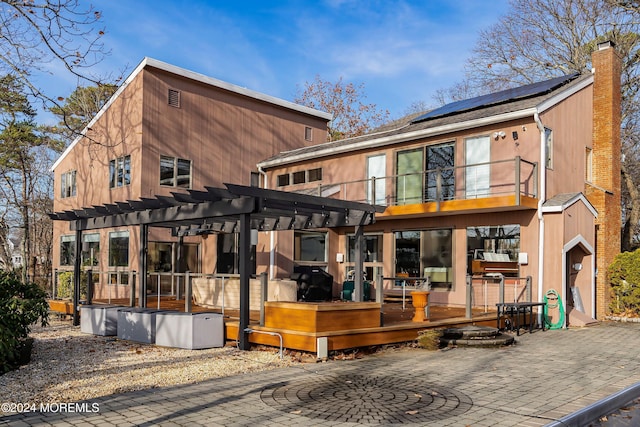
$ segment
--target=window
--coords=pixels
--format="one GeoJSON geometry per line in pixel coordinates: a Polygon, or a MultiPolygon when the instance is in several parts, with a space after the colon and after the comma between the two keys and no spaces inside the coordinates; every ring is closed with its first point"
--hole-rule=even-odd
{"type": "Polygon", "coordinates": [[[326,265],[327,261],[327,234],[322,232],[295,232],[294,239],[294,261],[297,263],[326,265]]]}
{"type": "MultiPolygon", "coordinates": [[[[217,240],[217,251],[216,272],[220,274],[240,274],[239,245],[239,234],[235,233],[233,234],[219,234],[217,240]]],[[[250,268],[253,275],[256,271],[256,245],[251,245],[250,252],[250,268]]]]}
{"type": "Polygon", "coordinates": [[[592,149],[587,147],[585,150],[585,180],[588,182],[593,182],[593,156],[592,149]]]}
{"type": "Polygon", "coordinates": [[[100,244],[100,237],[99,233],[92,233],[83,235],[82,256],[82,265],[89,265],[96,266],[98,265],[100,244]]]}
{"type": "Polygon", "coordinates": [[[131,174],[131,160],[130,155],[110,160],[110,188],[122,187],[130,184],[131,174]]]}
{"type": "Polygon", "coordinates": [[[75,235],[61,235],[60,256],[60,265],[65,266],[74,265],[75,257],[75,235]]]}
{"type": "Polygon", "coordinates": [[[546,169],[553,169],[553,133],[551,129],[545,128],[545,147],[546,169]]]}
{"type": "Polygon", "coordinates": [[[290,175],[288,174],[281,174],[283,175],[278,175],[277,180],[277,184],[279,187],[286,186],[290,184],[290,175]]]}
{"type": "Polygon", "coordinates": [[[178,108],[180,107],[180,91],[173,89],[168,89],[168,105],[178,108]]]}
{"type": "Polygon", "coordinates": [[[429,277],[432,289],[451,290],[453,282],[453,255],[452,229],[431,229],[429,230],[408,230],[395,232],[396,276],[401,277],[429,277]]]}
{"type": "Polygon", "coordinates": [[[305,171],[299,171],[293,173],[293,184],[298,184],[305,183],[306,179],[306,175],[305,171]]]}
{"type": "Polygon", "coordinates": [[[160,185],[187,188],[191,188],[191,161],[167,156],[160,156],[160,185]]]}
{"type": "Polygon", "coordinates": [[[109,266],[112,267],[128,266],[129,262],[129,231],[109,232],[109,266]]]}
{"type": "Polygon", "coordinates": [[[396,184],[397,191],[396,200],[397,204],[421,203],[425,201],[453,199],[455,189],[454,160],[454,143],[446,143],[398,152],[396,159],[396,169],[397,173],[396,184]]]}
{"type": "Polygon", "coordinates": [[[312,128],[310,127],[305,127],[305,140],[308,141],[312,141],[312,128]]]}
{"type": "Polygon", "coordinates": [[[322,181],[322,168],[317,168],[315,169],[310,169],[308,172],[308,182],[322,181]]]}
{"type": "Polygon", "coordinates": [[[475,274],[500,273],[506,276],[516,276],[519,274],[518,263],[520,243],[520,225],[503,225],[501,226],[480,226],[467,228],[468,274],[475,274]]]}
{"type": "Polygon", "coordinates": [[[384,205],[386,201],[386,182],[385,178],[386,174],[386,154],[379,154],[367,158],[367,202],[375,204],[384,205]],[[374,177],[375,179],[375,185],[374,182],[374,177]]]}
{"type": "Polygon", "coordinates": [[[61,197],[64,198],[76,196],[76,171],[69,171],[61,175],[61,197]]]}

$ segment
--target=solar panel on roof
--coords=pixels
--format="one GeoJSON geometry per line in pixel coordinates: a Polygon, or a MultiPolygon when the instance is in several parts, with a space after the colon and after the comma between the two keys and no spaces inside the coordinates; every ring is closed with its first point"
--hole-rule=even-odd
{"type": "Polygon", "coordinates": [[[411,123],[415,123],[433,118],[475,109],[481,107],[499,104],[509,101],[526,98],[538,95],[554,90],[567,83],[579,76],[578,72],[527,85],[501,91],[464,100],[453,102],[431,111],[414,119],[411,123]]]}

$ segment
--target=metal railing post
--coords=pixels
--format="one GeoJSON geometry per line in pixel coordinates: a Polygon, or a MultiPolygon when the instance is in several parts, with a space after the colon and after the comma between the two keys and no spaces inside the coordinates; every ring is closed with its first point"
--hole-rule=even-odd
{"type": "Polygon", "coordinates": [[[56,299],[57,297],[57,293],[58,273],[58,269],[54,269],[54,273],[52,283],[52,299],[56,299]]]}
{"type": "Polygon", "coordinates": [[[190,277],[190,273],[187,269],[184,274],[185,274],[184,285],[185,283],[185,290],[184,294],[185,300],[185,312],[188,313],[192,312],[192,282],[190,277]]]}
{"type": "Polygon", "coordinates": [[[160,309],[160,296],[161,280],[161,276],[159,271],[157,274],[157,309],[160,309]]]}
{"type": "Polygon", "coordinates": [[[87,272],[87,287],[86,302],[88,305],[92,305],[93,293],[93,272],[90,268],[87,272]]]}
{"type": "Polygon", "coordinates": [[[529,302],[532,302],[532,286],[531,288],[532,277],[527,275],[525,284],[527,291],[527,297],[529,302]]]}
{"type": "Polygon", "coordinates": [[[264,305],[267,300],[268,302],[268,278],[266,272],[262,272],[259,277],[261,286],[261,292],[260,315],[260,326],[264,326],[265,318],[265,309],[264,305]]]}
{"type": "MultiPolygon", "coordinates": [[[[504,276],[502,276],[501,278],[500,276],[499,289],[499,303],[504,303],[505,291],[505,289],[504,284],[505,284],[504,280],[504,276]]],[[[514,295],[514,300],[515,298],[515,293],[514,295]]]]}
{"type": "Polygon", "coordinates": [[[469,274],[467,277],[466,290],[466,311],[465,315],[467,319],[471,319],[472,317],[472,278],[469,274]]]}
{"type": "Polygon", "coordinates": [[[135,306],[135,301],[136,281],[137,275],[135,270],[134,270],[129,274],[131,274],[130,287],[129,304],[130,308],[135,306]]]}

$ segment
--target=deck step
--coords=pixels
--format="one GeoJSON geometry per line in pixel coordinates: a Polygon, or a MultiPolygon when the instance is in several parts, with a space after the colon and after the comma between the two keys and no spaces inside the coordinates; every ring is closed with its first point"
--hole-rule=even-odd
{"type": "Polygon", "coordinates": [[[499,347],[513,344],[516,341],[512,335],[501,333],[497,328],[478,326],[467,326],[459,328],[451,328],[444,330],[443,335],[440,339],[440,343],[442,347],[465,346],[492,347],[499,347]]]}

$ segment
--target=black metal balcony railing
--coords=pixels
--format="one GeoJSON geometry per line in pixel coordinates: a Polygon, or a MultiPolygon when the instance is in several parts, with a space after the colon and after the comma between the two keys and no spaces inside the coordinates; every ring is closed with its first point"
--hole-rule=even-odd
{"type": "Polygon", "coordinates": [[[343,182],[319,185],[316,193],[322,196],[387,206],[483,198],[515,195],[516,204],[520,204],[520,196],[538,198],[538,164],[524,160],[518,156],[513,159],[454,167],[441,168],[419,172],[343,182]]]}

